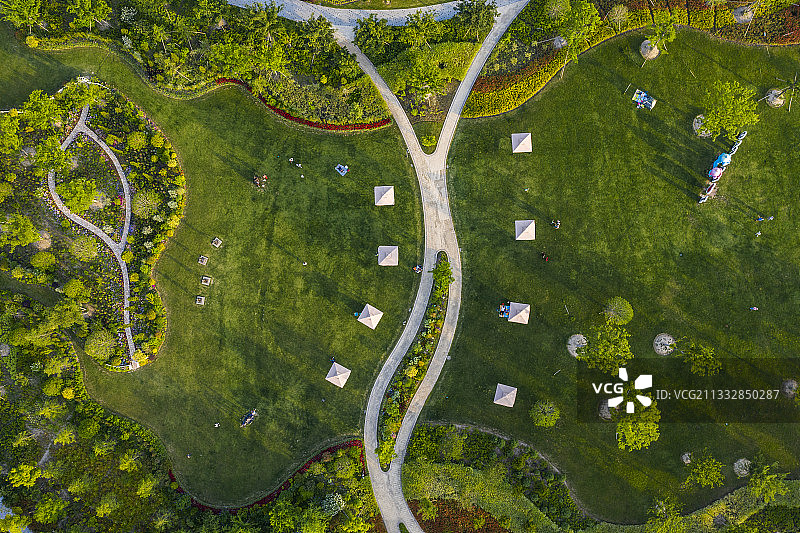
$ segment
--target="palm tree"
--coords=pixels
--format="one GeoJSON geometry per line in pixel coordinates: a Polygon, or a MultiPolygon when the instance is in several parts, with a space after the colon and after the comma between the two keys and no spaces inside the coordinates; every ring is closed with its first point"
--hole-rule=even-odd
{"type": "Polygon", "coordinates": [[[286,33],[278,18],[279,14],[284,6],[278,6],[272,1],[268,4],[256,3],[251,6],[251,24],[254,29],[260,32],[267,42],[273,43],[274,39],[273,32],[282,33],[286,33]]]}

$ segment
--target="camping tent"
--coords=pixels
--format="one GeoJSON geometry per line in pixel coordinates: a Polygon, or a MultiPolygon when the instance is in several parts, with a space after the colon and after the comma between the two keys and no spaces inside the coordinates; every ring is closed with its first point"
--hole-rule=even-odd
{"type": "Polygon", "coordinates": [[[532,152],[532,140],[531,133],[514,133],[511,135],[512,145],[512,153],[527,153],[532,152]]]}
{"type": "Polygon", "coordinates": [[[378,264],[381,266],[398,266],[399,256],[398,246],[378,246],[378,264]]]}
{"type": "Polygon", "coordinates": [[[508,407],[513,407],[517,392],[517,388],[498,383],[494,399],[494,403],[508,407]]]}
{"type": "Polygon", "coordinates": [[[389,206],[395,204],[394,191],[394,186],[374,186],[375,206],[389,206]]]}
{"type": "Polygon", "coordinates": [[[328,381],[341,388],[343,388],[351,373],[351,370],[335,362],[334,362],[331,367],[325,379],[328,381]]]}
{"type": "Polygon", "coordinates": [[[377,326],[383,314],[381,311],[368,304],[366,304],[364,308],[358,317],[358,321],[373,329],[377,326]]]}
{"type": "Polygon", "coordinates": [[[515,226],[516,240],[535,240],[535,220],[515,220],[515,226]]]}
{"type": "Polygon", "coordinates": [[[509,310],[508,321],[511,322],[523,324],[527,324],[530,316],[530,304],[511,302],[509,304],[509,310]]]}

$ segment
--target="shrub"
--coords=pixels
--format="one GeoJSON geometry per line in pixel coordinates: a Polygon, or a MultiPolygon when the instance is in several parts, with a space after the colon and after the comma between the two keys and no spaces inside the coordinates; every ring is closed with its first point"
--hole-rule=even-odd
{"type": "Polygon", "coordinates": [[[40,251],[33,255],[30,262],[32,266],[38,269],[46,271],[50,270],[55,264],[56,260],[53,254],[48,252],[40,251]]]}
{"type": "Polygon", "coordinates": [[[64,284],[62,291],[65,296],[79,302],[87,301],[91,295],[81,280],[77,279],[71,279],[64,284]]]}
{"type": "Polygon", "coordinates": [[[80,213],[88,209],[91,205],[96,193],[96,185],[93,180],[83,179],[74,179],[67,182],[61,183],[56,187],[56,191],[66,206],[74,213],[80,213]]]}
{"type": "Polygon", "coordinates": [[[126,143],[129,149],[134,150],[140,150],[145,147],[147,143],[147,139],[145,133],[141,131],[135,131],[129,135],[126,143]]]}

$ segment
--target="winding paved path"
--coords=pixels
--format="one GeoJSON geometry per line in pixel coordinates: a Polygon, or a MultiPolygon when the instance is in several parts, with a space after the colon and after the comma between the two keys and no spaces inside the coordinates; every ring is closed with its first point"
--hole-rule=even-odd
{"type": "Polygon", "coordinates": [[[367,57],[341,34],[340,44],[355,55],[360,65],[378,88],[399,127],[412,159],[419,182],[423,205],[425,240],[423,275],[410,317],[401,336],[384,365],[371,390],[366,410],[364,434],[366,459],[373,490],[388,532],[399,533],[399,524],[403,523],[411,533],[424,533],[412,513],[402,492],[401,471],[408,444],[416,422],[427,399],[438,379],[450,350],[457,325],[461,301],[462,277],[460,251],[450,210],[446,178],[447,157],[463,107],[475,81],[495,46],[513,20],[529,1],[519,0],[498,8],[499,14],[492,29],[485,39],[458,88],[446,117],[436,150],[430,156],[423,152],[409,120],[398,100],[367,57]],[[450,261],[454,280],[450,287],[445,321],[437,347],[427,372],[406,412],[396,440],[395,451],[397,455],[387,473],[381,469],[375,450],[378,444],[378,419],[384,394],[399,365],[414,339],[423,319],[433,281],[431,271],[439,251],[445,251],[450,261]]]}
{"type": "Polygon", "coordinates": [[[89,107],[88,105],[82,109],[79,121],[61,145],[61,149],[65,151],[70,144],[76,139],[79,134],[84,134],[94,141],[111,159],[123,187],[125,211],[125,219],[121,237],[118,242],[113,241],[107,234],[95,225],[70,211],[56,192],[55,174],[52,170],[48,174],[48,186],[50,194],[57,207],[68,219],[84,228],[99,238],[110,248],[120,267],[123,281],[123,314],[126,342],[132,366],[135,370],[138,366],[133,356],[136,350],[130,326],[129,304],[130,290],[128,271],[126,262],[121,257],[127,243],[131,216],[131,199],[130,188],[118,159],[111,149],[86,124],[89,107]]]}

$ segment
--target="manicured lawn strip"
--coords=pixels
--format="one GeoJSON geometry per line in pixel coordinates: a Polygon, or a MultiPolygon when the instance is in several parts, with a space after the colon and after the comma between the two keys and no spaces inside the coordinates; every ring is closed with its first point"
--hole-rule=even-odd
{"type": "Polygon", "coordinates": [[[413,124],[414,131],[421,144],[424,151],[429,154],[435,151],[439,135],[443,126],[443,122],[435,121],[426,121],[413,124]],[[425,143],[433,141],[430,146],[425,143]]]}
{"type": "Polygon", "coordinates": [[[152,117],[175,147],[188,180],[186,215],[154,271],[167,310],[168,332],[156,364],[129,375],[112,375],[86,364],[86,386],[101,403],[152,428],[164,441],[181,484],[201,501],[218,505],[241,505],[269,492],[315,451],[346,436],[359,434],[365,397],[383,357],[400,332],[418,282],[410,267],[420,262],[421,220],[416,182],[395,127],[367,135],[336,137],[289,128],[264,114],[259,104],[235,89],[222,89],[195,101],[176,101],[153,93],[116,57],[93,49],[52,54],[58,63],[24,51],[18,62],[33,73],[18,81],[14,71],[0,70],[0,102],[4,108],[18,102],[14,99],[45,80],[58,79],[56,86],[77,72],[91,72],[111,82],[152,117]],[[354,372],[342,391],[323,380],[332,356],[354,372]],[[386,313],[378,329],[371,332],[352,317],[367,301],[386,313]],[[379,268],[374,253],[379,244],[400,245],[400,268],[379,268]],[[385,209],[373,206],[373,186],[395,184],[397,205],[385,209]],[[238,419],[253,407],[259,411],[255,423],[242,431],[238,419]],[[266,190],[251,186],[253,174],[270,176],[266,190]],[[333,170],[337,163],[349,164],[350,172],[344,179],[333,170]],[[215,282],[205,290],[199,283],[201,274],[211,275],[215,282]],[[201,253],[211,257],[207,269],[196,263],[201,253]],[[225,240],[218,251],[209,244],[215,235],[225,240]],[[204,308],[193,303],[197,294],[208,296],[204,308]],[[25,90],[7,91],[11,79],[25,90]]]}
{"type": "MultiPolygon", "coordinates": [[[[703,172],[728,143],[698,140],[689,129],[705,87],[715,79],[756,85],[759,96],[796,66],[800,53],[795,49],[754,49],[721,42],[685,29],[670,46],[670,52],[640,69],[639,35],[622,36],[584,55],[577,66],[520,109],[500,117],[462,122],[451,151],[449,181],[464,265],[465,288],[460,331],[449,362],[423,414],[426,419],[465,422],[497,429],[534,445],[564,472],[579,501],[593,514],[616,522],[642,521],[653,497],[663,489],[676,488],[687,476],[679,454],[708,446],[726,465],[760,451],[785,470],[797,470],[800,449],[794,425],[663,425],[660,439],[647,450],[627,454],[617,449],[613,425],[575,423],[575,360],[566,352],[566,338],[589,327],[607,298],[620,294],[631,302],[637,315],[627,327],[636,356],[654,356],[652,340],[662,330],[714,346],[725,357],[794,357],[800,348],[797,315],[800,250],[795,224],[798,209],[792,193],[800,157],[785,145],[786,134],[800,126],[800,115],[759,105],[762,121],[751,130],[721,186],[721,198],[699,207],[696,203],[703,172]],[[553,430],[536,429],[526,413],[538,399],[554,399],[563,417],[553,430]],[[499,321],[493,311],[498,303],[508,299],[532,304],[531,322],[526,326],[499,321]],[[514,242],[514,219],[536,218],[540,229],[534,242],[514,242]],[[520,387],[513,409],[491,404],[497,382],[520,387]],[[511,155],[510,133],[533,131],[534,154],[511,155]],[[629,92],[638,87],[652,93],[659,102],[652,112],[635,109],[629,92]],[[756,238],[758,214],[776,215],[756,238]],[[547,226],[553,217],[561,220],[561,230],[547,226]],[[544,250],[551,259],[545,264],[538,255],[544,250]],[[760,313],[747,311],[756,304],[760,313]]],[[[696,509],[740,484],[727,466],[725,487],[684,495],[688,510],[696,509]]]]}

